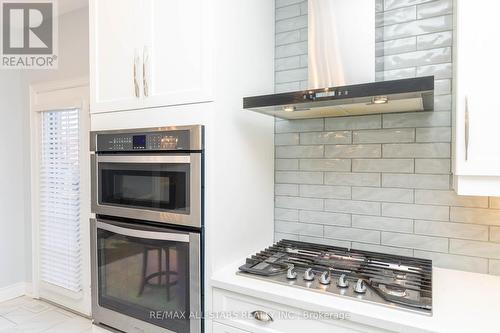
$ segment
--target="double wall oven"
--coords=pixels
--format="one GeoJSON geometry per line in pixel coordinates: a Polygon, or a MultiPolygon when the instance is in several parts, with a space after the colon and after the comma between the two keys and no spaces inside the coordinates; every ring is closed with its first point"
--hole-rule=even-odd
{"type": "Polygon", "coordinates": [[[92,190],[92,211],[96,217],[91,220],[92,260],[92,297],[94,322],[126,332],[154,333],[158,332],[201,333],[203,329],[202,313],[203,305],[203,264],[203,126],[185,126],[116,131],[91,132],[92,190]]]}

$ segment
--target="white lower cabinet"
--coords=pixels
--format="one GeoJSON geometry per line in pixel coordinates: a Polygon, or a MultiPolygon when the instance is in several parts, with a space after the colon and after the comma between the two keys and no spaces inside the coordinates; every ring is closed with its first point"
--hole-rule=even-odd
{"type": "Polygon", "coordinates": [[[353,322],[347,319],[334,319],[333,313],[327,315],[331,317],[326,319],[327,314],[322,314],[322,318],[316,317],[320,314],[307,312],[299,309],[261,299],[256,298],[219,289],[214,289],[213,300],[213,333],[242,333],[246,332],[255,333],[301,333],[305,332],[330,333],[388,333],[389,331],[376,328],[353,322]]]}
{"type": "Polygon", "coordinates": [[[239,329],[226,325],[216,322],[214,322],[212,328],[212,333],[248,333],[248,331],[246,331],[239,329]]]}

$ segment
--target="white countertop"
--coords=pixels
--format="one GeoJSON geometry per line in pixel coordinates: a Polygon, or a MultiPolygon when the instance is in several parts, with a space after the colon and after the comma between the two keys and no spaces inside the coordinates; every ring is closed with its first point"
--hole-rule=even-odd
{"type": "Polygon", "coordinates": [[[240,261],[217,272],[211,280],[212,286],[218,288],[235,292],[255,297],[309,311],[328,312],[348,312],[352,321],[399,332],[462,332],[473,333],[500,332],[500,277],[482,274],[433,267],[433,315],[429,316],[380,305],[373,304],[335,295],[322,294],[238,275],[236,273],[238,266],[245,261],[240,261]]]}

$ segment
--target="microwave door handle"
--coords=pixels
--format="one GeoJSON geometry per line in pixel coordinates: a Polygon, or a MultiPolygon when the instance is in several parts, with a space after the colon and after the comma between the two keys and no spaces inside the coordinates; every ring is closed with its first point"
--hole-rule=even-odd
{"type": "Polygon", "coordinates": [[[96,224],[98,229],[100,229],[112,232],[121,235],[139,238],[155,240],[161,240],[181,242],[185,243],[189,243],[190,239],[188,234],[177,233],[159,232],[149,231],[132,228],[125,228],[110,224],[101,222],[98,220],[96,224]]]}
{"type": "Polygon", "coordinates": [[[158,164],[162,163],[177,164],[188,164],[192,161],[190,155],[181,155],[161,156],[127,155],[97,155],[97,163],[127,163],[158,164]]]}

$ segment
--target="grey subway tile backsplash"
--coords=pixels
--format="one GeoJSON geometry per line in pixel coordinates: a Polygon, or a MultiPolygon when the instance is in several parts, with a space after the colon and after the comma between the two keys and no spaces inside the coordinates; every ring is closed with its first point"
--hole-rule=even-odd
{"type": "Polygon", "coordinates": [[[299,220],[300,222],[316,224],[330,225],[347,226],[351,226],[351,215],[343,213],[336,213],[320,211],[314,211],[300,210],[299,215],[299,220]]]}
{"type": "Polygon", "coordinates": [[[324,119],[306,119],[304,120],[288,120],[276,121],[275,127],[276,133],[287,133],[300,132],[319,131],[323,130],[324,126],[324,119]]]}
{"type": "Polygon", "coordinates": [[[292,171],[299,170],[299,160],[297,159],[276,159],[275,162],[275,170],[284,171],[292,171]]]}
{"type": "Polygon", "coordinates": [[[374,172],[378,173],[383,172],[414,173],[414,159],[352,159],[352,172],[374,172]]]}
{"type": "Polygon", "coordinates": [[[415,129],[409,128],[405,128],[403,129],[391,129],[369,130],[362,130],[353,132],[353,144],[366,143],[388,143],[411,142],[415,142],[415,129]]]}
{"type": "Polygon", "coordinates": [[[416,142],[451,142],[451,127],[434,127],[432,128],[416,128],[416,142]]]}
{"type": "MultiPolygon", "coordinates": [[[[453,34],[453,0],[375,0],[376,16],[376,81],[391,80],[433,75],[435,79],[435,98],[434,111],[384,114],[286,121],[277,119],[275,123],[276,162],[275,167],[275,240],[283,238],[350,248],[432,259],[435,266],[468,271],[500,275],[500,198],[458,196],[451,188],[451,164],[453,69],[452,56],[453,34]]],[[[284,92],[308,89],[308,29],[307,0],[276,0],[276,13],[275,92],[284,92]]]]}
{"type": "Polygon", "coordinates": [[[431,49],[438,47],[452,47],[452,31],[443,31],[439,32],[430,34],[422,35],[416,37],[416,49],[420,50],[424,50],[431,49]]]}
{"type": "Polygon", "coordinates": [[[276,183],[279,184],[323,184],[323,173],[319,172],[304,172],[280,171],[276,171],[275,178],[276,183]]]}
{"type": "Polygon", "coordinates": [[[286,221],[298,221],[299,219],[299,211],[294,209],[275,208],[275,217],[277,220],[286,221]]]}
{"type": "Polygon", "coordinates": [[[449,221],[449,208],[442,206],[421,205],[411,204],[389,203],[382,203],[382,216],[401,218],[418,219],[423,219],[437,221],[449,221]]]}
{"type": "Polygon", "coordinates": [[[488,227],[486,226],[460,223],[442,222],[437,223],[434,221],[427,221],[417,220],[415,223],[415,234],[435,236],[463,239],[479,240],[486,241],[488,240],[488,227]]]}
{"type": "Polygon", "coordinates": [[[337,199],[351,199],[351,187],[347,186],[340,186],[318,185],[300,185],[299,189],[299,193],[301,197],[312,198],[337,199]]]}
{"type": "Polygon", "coordinates": [[[376,173],[351,173],[329,172],[325,172],[325,184],[333,185],[348,186],[370,186],[379,187],[381,182],[380,174],[376,173]]]}
{"type": "Polygon", "coordinates": [[[301,159],[299,162],[299,166],[300,170],[309,171],[336,171],[343,172],[351,170],[351,159],[328,159],[322,158],[324,159],[301,159]]]}
{"type": "Polygon", "coordinates": [[[330,238],[344,240],[380,244],[380,232],[373,230],[366,230],[351,228],[340,227],[334,226],[325,226],[324,234],[326,238],[330,238]]]}
{"type": "Polygon", "coordinates": [[[369,144],[363,145],[329,145],[325,146],[325,157],[332,158],[380,158],[382,154],[381,148],[381,144],[369,144]]]}
{"type": "Polygon", "coordinates": [[[349,200],[339,200],[329,199],[325,201],[325,211],[328,211],[342,213],[360,214],[367,215],[380,215],[381,210],[380,203],[376,202],[359,201],[349,200]]]}
{"type": "Polygon", "coordinates": [[[280,146],[276,147],[276,158],[313,158],[322,157],[324,154],[324,147],[320,145],[312,145],[310,146],[280,146]]]}
{"type": "Polygon", "coordinates": [[[446,190],[450,188],[450,175],[436,175],[414,174],[397,174],[383,173],[382,176],[382,186],[391,188],[404,188],[423,189],[427,189],[446,190]]]}
{"type": "Polygon", "coordinates": [[[324,206],[324,202],[322,199],[308,198],[298,197],[294,197],[276,196],[275,200],[275,204],[277,208],[297,209],[318,210],[323,210],[324,206]]]}
{"type": "Polygon", "coordinates": [[[352,215],[352,226],[357,228],[366,229],[370,229],[384,231],[389,231],[407,233],[412,233],[414,228],[412,219],[391,218],[387,217],[352,215]]]}
{"type": "Polygon", "coordinates": [[[357,200],[377,201],[384,202],[409,203],[414,203],[414,191],[410,189],[384,188],[364,187],[352,187],[352,199],[357,200]]]}
{"type": "Polygon", "coordinates": [[[415,159],[415,172],[421,174],[444,174],[449,175],[451,171],[451,159],[415,159]]]}
{"type": "Polygon", "coordinates": [[[299,194],[299,185],[295,184],[275,184],[275,195],[278,196],[298,196],[299,194]]]}
{"type": "Polygon", "coordinates": [[[383,128],[404,128],[411,127],[409,128],[422,127],[451,127],[451,112],[418,112],[416,113],[385,114],[383,116],[383,128]]]}
{"type": "Polygon", "coordinates": [[[407,234],[388,232],[382,232],[382,239],[381,241],[382,245],[405,247],[410,247],[416,250],[425,250],[439,252],[447,252],[448,248],[448,239],[446,238],[435,237],[407,234]]]}
{"type": "Polygon", "coordinates": [[[300,133],[300,143],[303,144],[350,144],[352,141],[352,135],[350,131],[336,131],[332,132],[320,132],[300,133]]]}
{"type": "Polygon", "coordinates": [[[417,18],[421,19],[430,17],[446,15],[453,13],[453,0],[439,0],[437,1],[432,1],[427,3],[421,4],[417,6],[417,18]]]}
{"type": "Polygon", "coordinates": [[[449,143],[418,143],[414,144],[383,144],[383,158],[449,158],[451,155],[451,147],[449,143]]]}
{"type": "Polygon", "coordinates": [[[299,133],[284,133],[282,134],[276,134],[275,137],[275,144],[276,146],[287,145],[298,145],[299,143],[299,133]]]}
{"type": "Polygon", "coordinates": [[[415,190],[415,202],[418,204],[429,204],[450,206],[454,206],[488,208],[488,197],[472,196],[460,196],[456,194],[453,190],[448,191],[434,190],[415,190]]]}

